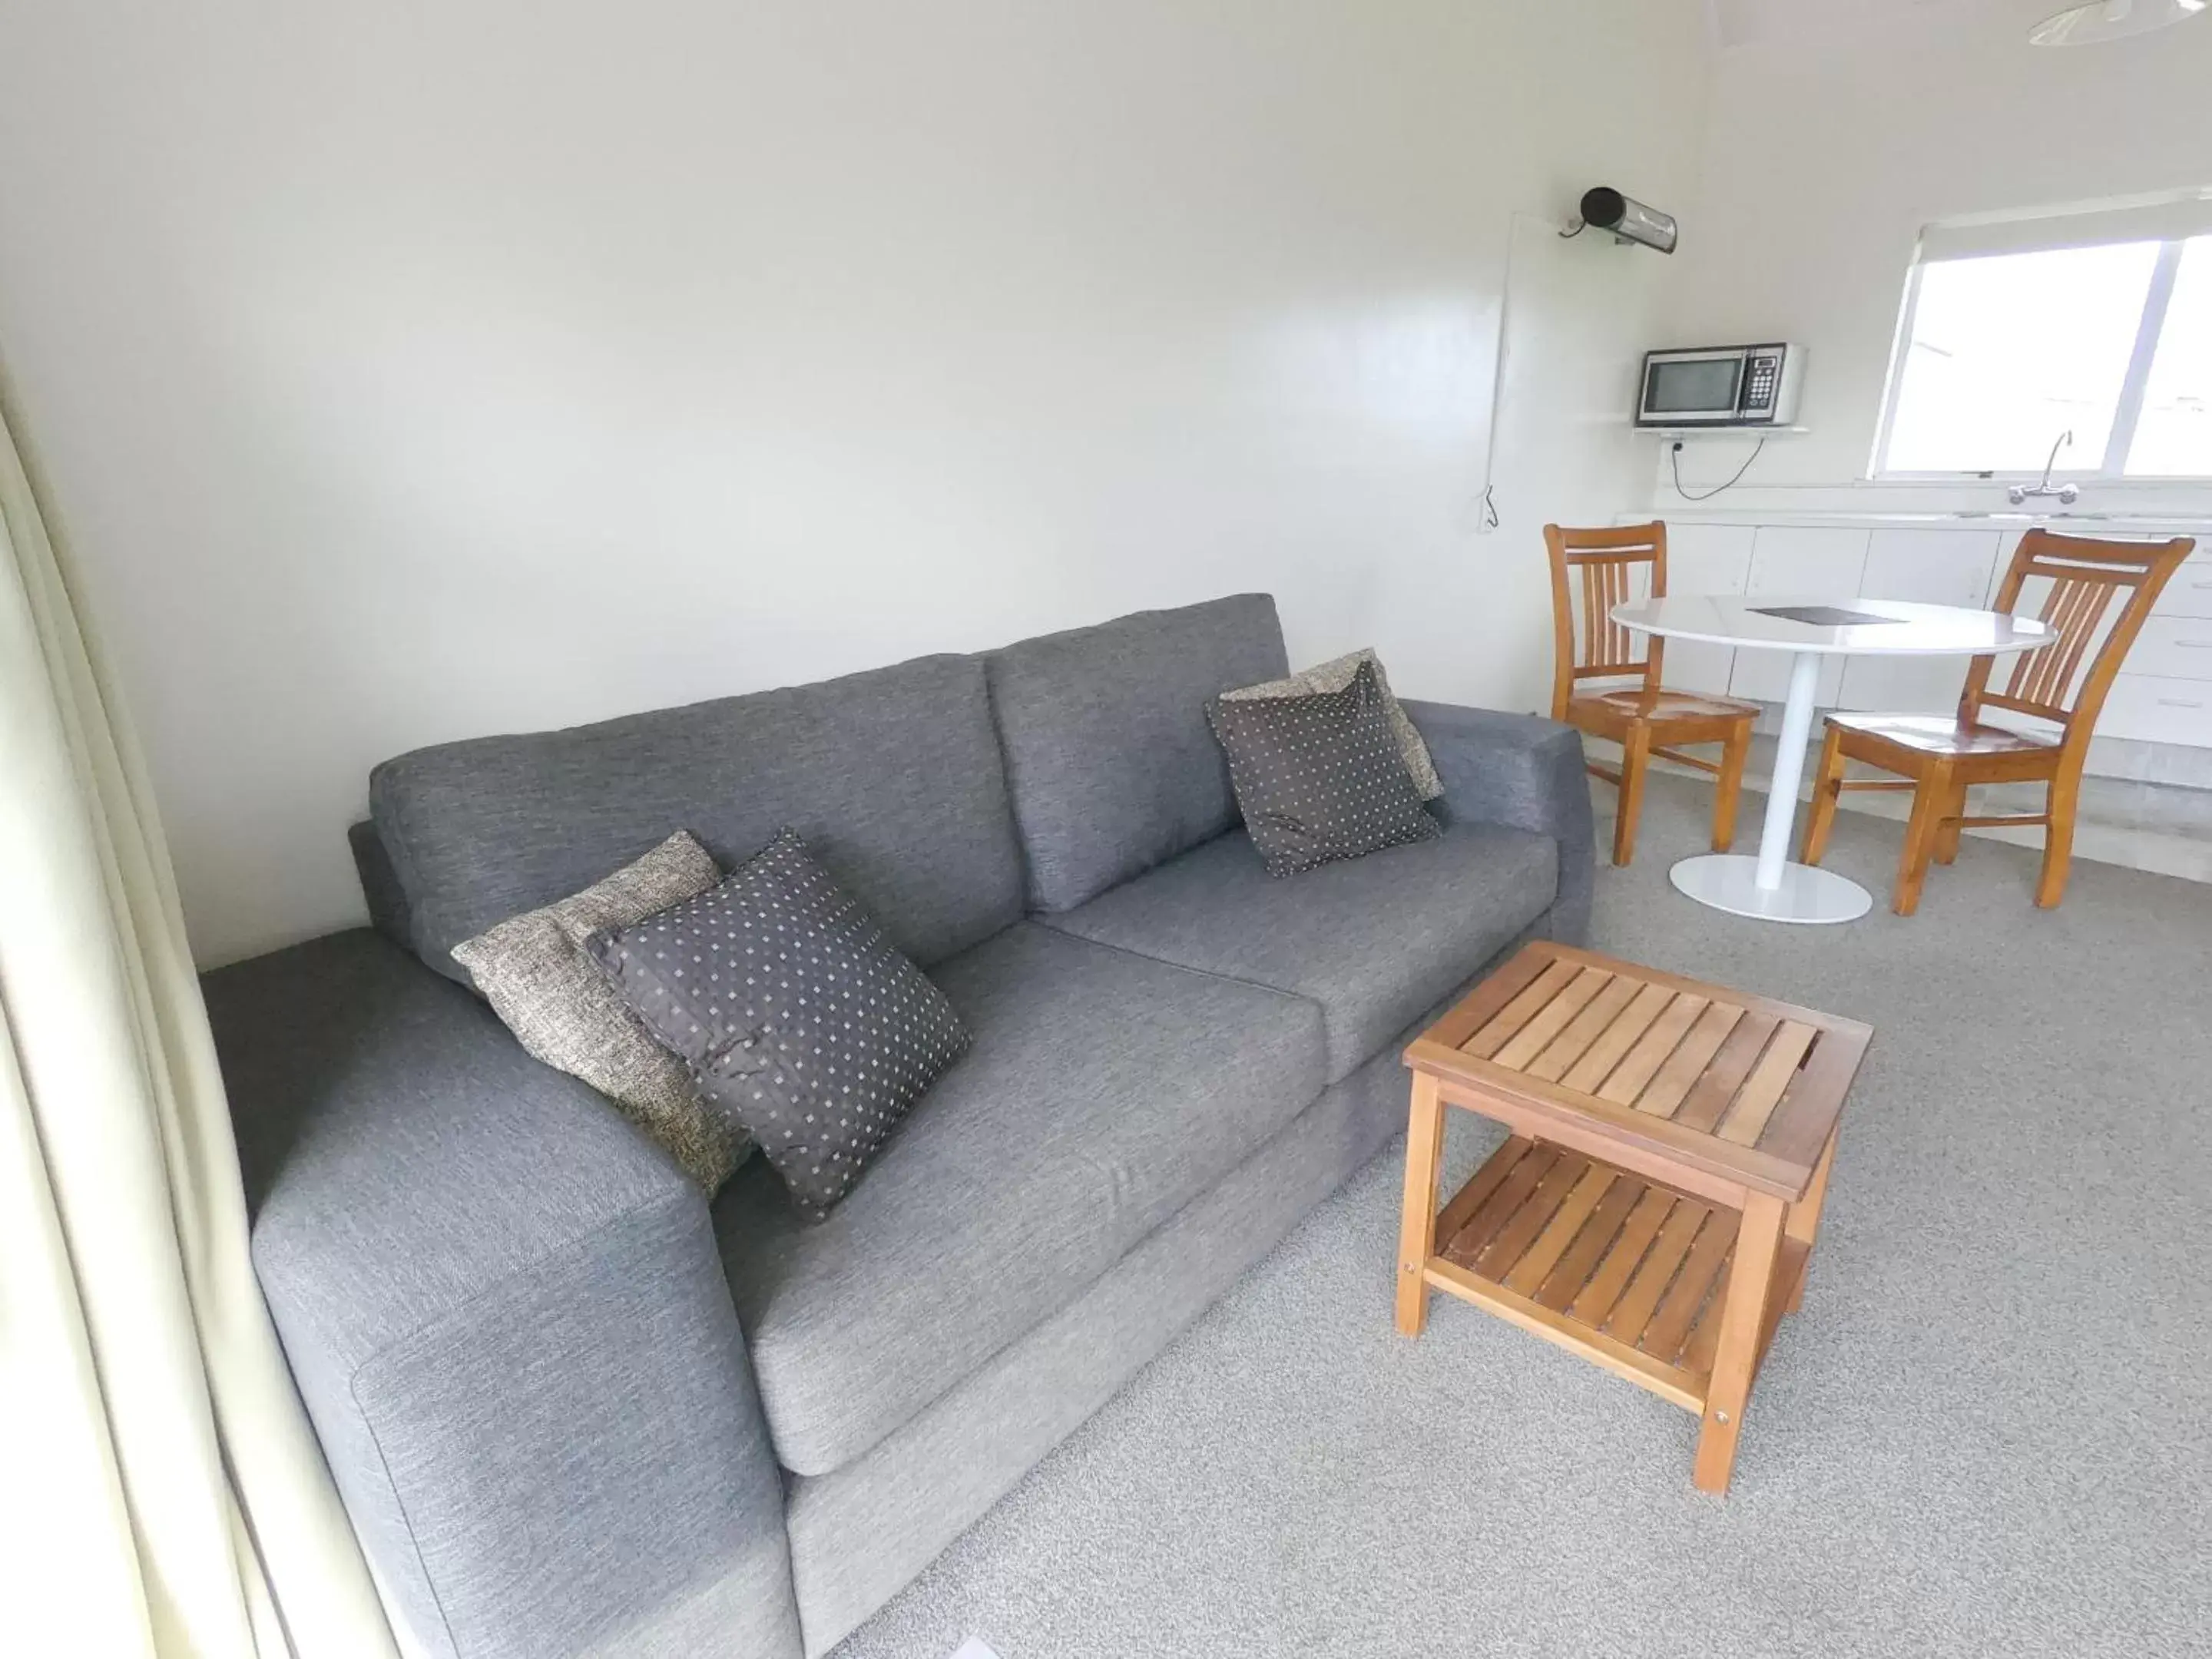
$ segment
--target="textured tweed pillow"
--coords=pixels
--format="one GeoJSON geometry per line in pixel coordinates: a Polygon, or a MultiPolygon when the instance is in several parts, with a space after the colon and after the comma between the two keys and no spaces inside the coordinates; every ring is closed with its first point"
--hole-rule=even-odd
{"type": "Polygon", "coordinates": [[[452,951],[528,1053],[600,1091],[674,1155],[688,1174],[711,1194],[741,1162],[748,1145],[742,1131],[707,1109],[684,1065],[653,1039],[583,948],[583,940],[599,929],[628,925],[713,888],[721,873],[711,855],[690,835],[681,830],[639,860],[577,895],[501,923],[452,951]]]}
{"type": "Polygon", "coordinates": [[[1391,691],[1386,672],[1371,647],[1342,656],[1282,679],[1223,693],[1224,700],[1240,701],[1280,697],[1346,690],[1362,663],[1371,667],[1390,726],[1409,773],[1423,800],[1439,799],[1445,791],[1425,740],[1391,691]]]}
{"type": "Polygon", "coordinates": [[[969,1035],[942,992],[885,939],[874,920],[834,882],[788,830],[715,889],[626,928],[595,934],[586,945],[652,1032],[690,1064],[701,1092],[726,1120],[747,1129],[805,1212],[817,1218],[845,1196],[915,1102],[969,1045],[969,1035]]]}
{"type": "Polygon", "coordinates": [[[1207,704],[1208,717],[1229,760],[1235,793],[1249,832],[1272,876],[1286,876],[1389,848],[1434,839],[1441,831],[1416,792],[1389,725],[1371,665],[1361,664],[1345,690],[1239,701],[1216,698],[1207,704]]]}

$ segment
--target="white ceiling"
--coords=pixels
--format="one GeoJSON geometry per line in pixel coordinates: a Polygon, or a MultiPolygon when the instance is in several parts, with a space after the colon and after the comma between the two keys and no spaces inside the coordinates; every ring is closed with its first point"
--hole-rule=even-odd
{"type": "MultiPolygon", "coordinates": [[[[1723,45],[1735,46],[1778,40],[1813,40],[1846,31],[1863,32],[1887,21],[1906,21],[1934,13],[1952,13],[2002,3],[2004,0],[1710,0],[1716,33],[1723,45]]],[[[2052,0],[2045,10],[2058,9],[2064,0],[2052,0]]]]}

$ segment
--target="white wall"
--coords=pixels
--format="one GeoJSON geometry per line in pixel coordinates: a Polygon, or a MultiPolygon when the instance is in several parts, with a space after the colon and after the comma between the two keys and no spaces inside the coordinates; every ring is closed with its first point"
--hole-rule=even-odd
{"type": "Polygon", "coordinates": [[[3,3],[0,23],[0,362],[149,747],[198,951],[213,963],[354,921],[361,912],[342,838],[374,761],[414,745],[781,684],[1249,587],[1279,595],[1297,659],[1376,641],[1407,691],[1532,707],[1547,669],[1539,526],[1548,516],[1601,519],[1632,503],[1649,475],[1617,423],[1662,261],[1522,228],[1528,270],[1497,538],[1474,533],[1510,214],[1561,214],[1600,179],[1666,203],[1690,189],[1707,63],[1699,0],[1121,1],[1118,3],[505,0],[365,7],[3,3]]]}
{"type": "MultiPolygon", "coordinates": [[[[2059,51],[2027,46],[2028,23],[2059,8],[2057,0],[1955,0],[1931,9],[1861,12],[1854,4],[1788,9],[1796,26],[1724,54],[1715,84],[1699,198],[1686,216],[1684,247],[1669,277],[1668,340],[1686,344],[1786,338],[1806,343],[1811,374],[1802,421],[1811,434],[1774,439],[1731,501],[1749,501],[1762,487],[1850,483],[1868,473],[1905,278],[1921,227],[1968,214],[2051,207],[2212,184],[2212,128],[2205,98],[2212,80],[2212,18],[2132,40],[2059,51]]],[[[1683,460],[1692,485],[1727,478],[1750,453],[1747,440],[1693,442],[1683,460]]]]}

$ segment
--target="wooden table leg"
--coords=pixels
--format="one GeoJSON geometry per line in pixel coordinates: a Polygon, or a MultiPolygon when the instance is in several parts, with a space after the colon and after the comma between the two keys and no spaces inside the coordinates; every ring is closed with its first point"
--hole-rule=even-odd
{"type": "Polygon", "coordinates": [[[1787,1209],[1784,1200],[1756,1193],[1747,1198],[1729,1275],[1723,1317],[1696,1455],[1694,1480],[1698,1490],[1724,1494],[1729,1484],[1742,1418],[1759,1358],[1760,1336],[1773,1285],[1787,1209]]]}
{"type": "Polygon", "coordinates": [[[1428,1295],[1424,1273],[1435,1251],[1437,1211],[1437,1181],[1443,1138],[1443,1105],[1437,1080],[1419,1073],[1413,1078],[1396,1298],[1396,1328],[1403,1334],[1418,1337],[1425,1329],[1428,1295]]]}
{"type": "Polygon", "coordinates": [[[1784,1226],[1785,1237],[1804,1245],[1807,1254],[1791,1291],[1785,1311],[1794,1315],[1802,1306],[1804,1284],[1809,1274],[1810,1251],[1815,1243],[1840,1130],[1840,1123],[1830,1137],[1804,1196],[1790,1206],[1784,1226]]]}

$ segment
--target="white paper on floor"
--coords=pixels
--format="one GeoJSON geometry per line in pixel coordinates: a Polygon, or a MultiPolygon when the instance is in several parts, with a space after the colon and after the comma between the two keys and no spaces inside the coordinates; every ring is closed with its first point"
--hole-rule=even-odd
{"type": "Polygon", "coordinates": [[[949,1659],[1000,1659],[998,1656],[979,1638],[971,1636],[951,1656],[949,1659]]]}

